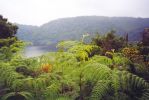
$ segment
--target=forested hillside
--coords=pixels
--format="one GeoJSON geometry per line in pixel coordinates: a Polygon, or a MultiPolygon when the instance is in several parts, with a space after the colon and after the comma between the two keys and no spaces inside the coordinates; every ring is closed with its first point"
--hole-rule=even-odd
{"type": "Polygon", "coordinates": [[[98,33],[103,34],[108,32],[111,30],[115,30],[117,34],[122,36],[126,35],[127,32],[129,36],[128,36],[130,41],[136,41],[141,40],[141,33],[145,27],[146,28],[149,27],[149,18],[140,18],[122,17],[111,17],[93,16],[82,16],[80,17],[64,18],[52,21],[38,27],[37,26],[19,25],[18,25],[19,27],[17,36],[21,39],[32,42],[36,45],[44,44],[45,45],[53,43],[57,43],[59,41],[63,40],[74,39],[79,40],[83,33],[89,33],[92,37],[93,35],[94,34],[98,32],[98,33]]]}

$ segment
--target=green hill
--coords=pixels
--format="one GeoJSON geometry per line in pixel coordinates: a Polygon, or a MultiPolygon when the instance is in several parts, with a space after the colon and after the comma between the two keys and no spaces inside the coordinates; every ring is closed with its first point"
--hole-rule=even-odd
{"type": "Polygon", "coordinates": [[[46,45],[52,43],[57,43],[57,42],[62,40],[77,39],[77,40],[81,38],[82,34],[87,33],[91,34],[91,36],[96,33],[99,32],[97,33],[103,34],[111,30],[115,30],[116,32],[116,34],[123,36],[127,33],[129,34],[129,40],[132,41],[137,41],[141,39],[141,34],[140,34],[143,30],[144,28],[149,27],[149,18],[140,18],[122,17],[112,17],[94,16],[82,16],[78,17],[64,18],[51,21],[38,27],[36,26],[23,25],[19,25],[18,24],[19,28],[17,36],[21,39],[32,42],[36,45],[46,45]]]}

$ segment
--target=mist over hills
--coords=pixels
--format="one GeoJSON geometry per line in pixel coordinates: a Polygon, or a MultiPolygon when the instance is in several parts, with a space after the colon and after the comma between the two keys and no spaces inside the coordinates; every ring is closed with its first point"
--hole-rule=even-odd
{"type": "Polygon", "coordinates": [[[75,39],[79,40],[84,33],[89,33],[91,37],[96,33],[98,32],[98,33],[102,34],[106,33],[111,30],[115,30],[116,32],[116,34],[123,36],[127,33],[129,34],[129,40],[132,41],[136,41],[141,40],[141,33],[144,29],[145,28],[149,27],[149,18],[141,18],[123,17],[113,17],[95,16],[81,16],[79,17],[63,18],[51,21],[38,27],[39,26],[24,25],[18,24],[19,27],[17,35],[20,39],[27,41],[33,42],[34,45],[47,45],[52,43],[56,43],[59,41],[64,40],[68,40],[72,39],[75,40],[75,39]]]}

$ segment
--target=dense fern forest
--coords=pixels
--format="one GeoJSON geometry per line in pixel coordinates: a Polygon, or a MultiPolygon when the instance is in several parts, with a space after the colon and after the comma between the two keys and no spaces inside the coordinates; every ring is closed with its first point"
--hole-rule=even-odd
{"type": "Polygon", "coordinates": [[[0,100],[149,100],[149,29],[147,28],[143,31],[142,41],[135,43],[128,43],[128,36],[126,33],[126,37],[122,37],[116,36],[114,31],[109,31],[106,35],[102,35],[98,34],[92,38],[90,43],[85,43],[84,41],[88,35],[84,34],[79,41],[72,40],[62,41],[57,44],[58,51],[54,52],[50,52],[38,57],[26,58],[22,55],[23,49],[25,47],[26,43],[20,40],[16,36],[17,28],[18,27],[7,21],[7,19],[0,15],[0,100]]]}

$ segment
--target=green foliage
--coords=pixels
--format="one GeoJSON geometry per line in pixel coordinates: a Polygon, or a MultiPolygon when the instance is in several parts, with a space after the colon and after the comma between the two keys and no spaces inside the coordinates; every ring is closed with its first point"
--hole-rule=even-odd
{"type": "Polygon", "coordinates": [[[149,28],[145,28],[143,32],[142,33],[142,42],[144,46],[149,46],[149,28]]]}
{"type": "Polygon", "coordinates": [[[131,68],[130,67],[132,66],[130,66],[132,63],[129,59],[120,54],[116,54],[116,52],[113,56],[113,61],[115,68],[119,69],[120,70],[130,70],[131,68]]]}
{"type": "Polygon", "coordinates": [[[125,45],[125,39],[122,37],[118,37],[115,35],[115,31],[111,31],[109,32],[105,35],[102,36],[97,33],[95,37],[92,38],[92,43],[96,45],[102,47],[100,48],[104,48],[103,49],[104,54],[106,51],[112,51],[110,50],[115,49],[117,51],[124,47],[125,45]]]}
{"type": "MultiPolygon", "coordinates": [[[[81,36],[82,38],[83,33],[89,33],[91,37],[94,37],[95,36],[95,32],[97,32],[101,34],[107,33],[109,30],[114,29],[117,33],[115,34],[123,36],[125,36],[127,32],[128,34],[128,40],[133,41],[137,41],[142,39],[140,35],[140,31],[142,31],[142,29],[149,27],[149,19],[145,18],[139,18],[121,17],[112,17],[94,16],[79,16],[81,17],[76,17],[60,19],[52,21],[42,25],[42,26],[23,25],[18,25],[18,27],[19,27],[17,36],[21,39],[27,41],[33,42],[33,44],[38,45],[45,45],[49,44],[49,41],[52,44],[54,44],[62,40],[70,40],[68,39],[76,40],[80,40],[81,36]]],[[[90,38],[89,40],[86,42],[90,42],[90,38]]]]}
{"type": "Polygon", "coordinates": [[[5,17],[4,19],[2,15],[0,15],[0,31],[1,35],[0,33],[0,39],[5,39],[9,37],[12,38],[10,37],[14,37],[17,31],[18,27],[17,26],[12,24],[13,23],[7,22],[7,20],[5,17]]]}
{"type": "Polygon", "coordinates": [[[57,48],[63,50],[67,50],[75,45],[77,45],[81,44],[81,42],[75,41],[62,41],[58,43],[57,48]]]}
{"type": "Polygon", "coordinates": [[[0,61],[6,61],[6,62],[11,60],[15,55],[16,58],[17,53],[23,48],[25,44],[21,41],[17,39],[17,37],[15,35],[17,31],[18,27],[17,29],[17,26],[9,22],[7,22],[7,19],[0,15],[0,61]]]}
{"type": "MultiPolygon", "coordinates": [[[[11,89],[5,92],[1,99],[12,98],[17,98],[16,92],[22,97],[28,100],[39,100],[95,100],[126,100],[124,99],[133,100],[139,100],[145,98],[145,100],[149,97],[148,94],[148,83],[141,78],[126,71],[112,70],[108,67],[113,64],[113,60],[105,56],[97,56],[97,55],[92,57],[87,61],[82,62],[78,62],[75,57],[75,53],[61,52],[56,53],[49,53],[44,56],[36,58],[28,59],[24,59],[13,60],[17,63],[12,63],[13,66],[7,63],[1,63],[0,72],[1,86],[11,89]],[[26,68],[37,71],[43,63],[48,63],[52,64],[52,72],[46,73],[40,73],[37,77],[33,77],[27,76],[21,73],[16,72],[16,65],[26,65],[26,68]]],[[[120,64],[124,64],[121,60],[125,58],[119,57],[121,55],[115,54],[113,57],[116,66],[120,64]]]]}
{"type": "Polygon", "coordinates": [[[122,53],[133,62],[142,63],[143,61],[143,57],[140,53],[140,52],[137,48],[133,47],[126,47],[122,49],[122,53]]]}
{"type": "Polygon", "coordinates": [[[21,41],[16,41],[16,42],[9,46],[10,47],[5,46],[1,47],[0,50],[0,61],[10,61],[12,58],[17,57],[17,56],[24,47],[25,45],[26,44],[21,41]]]}
{"type": "MultiPolygon", "coordinates": [[[[132,50],[133,55],[137,55],[138,53],[137,49],[124,48],[123,53],[114,52],[114,48],[117,50],[121,48],[120,43],[122,43],[123,38],[118,38],[111,32],[102,38],[98,37],[95,40],[96,43],[101,43],[100,48],[99,45],[87,44],[81,43],[77,41],[64,41],[60,42],[57,46],[62,51],[56,52],[51,52],[46,54],[39,57],[29,58],[24,58],[20,55],[20,51],[24,46],[20,40],[19,42],[16,38],[12,38],[2,39],[0,42],[4,45],[0,49],[0,100],[149,100],[149,86],[148,79],[143,75],[148,75],[148,69],[143,62],[141,64],[132,62],[129,58],[132,50]],[[100,55],[102,49],[108,51],[104,55],[100,55]],[[13,43],[9,42],[14,39],[13,43]],[[128,53],[128,58],[126,57],[128,53]]],[[[137,57],[134,56],[130,58],[137,57]]]]}
{"type": "Polygon", "coordinates": [[[21,92],[12,92],[7,94],[2,97],[2,100],[17,100],[15,99],[20,100],[18,99],[25,100],[32,100],[32,95],[28,92],[23,91],[21,92]]]}
{"type": "Polygon", "coordinates": [[[98,56],[96,55],[91,58],[93,59],[90,59],[92,63],[93,62],[97,62],[101,64],[103,64],[109,66],[113,64],[112,60],[109,58],[105,56],[98,56]]]}
{"type": "Polygon", "coordinates": [[[69,49],[68,52],[70,52],[76,54],[76,59],[77,57],[78,61],[84,61],[90,59],[88,58],[96,54],[96,52],[100,52],[100,48],[94,45],[90,45],[80,44],[81,45],[76,45],[69,49]]]}

